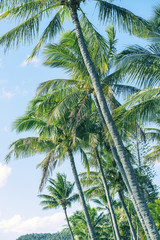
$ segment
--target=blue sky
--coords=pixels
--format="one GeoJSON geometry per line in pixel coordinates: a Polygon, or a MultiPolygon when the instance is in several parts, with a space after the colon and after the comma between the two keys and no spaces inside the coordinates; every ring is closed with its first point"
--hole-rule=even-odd
{"type": "MultiPolygon", "coordinates": [[[[56,232],[57,230],[61,230],[65,223],[64,216],[61,209],[50,211],[42,211],[37,194],[41,176],[41,172],[35,168],[43,156],[39,156],[25,159],[15,160],[14,159],[7,165],[4,164],[4,160],[5,156],[8,152],[8,147],[10,143],[23,136],[11,131],[12,124],[16,117],[21,116],[24,112],[28,102],[31,100],[39,83],[46,80],[66,77],[66,74],[60,70],[52,69],[42,66],[41,64],[43,60],[41,55],[36,57],[31,64],[27,65],[26,64],[25,60],[33,47],[33,46],[21,46],[18,50],[10,51],[4,55],[2,46],[0,49],[0,108],[1,112],[0,123],[0,194],[0,239],[5,240],[14,240],[19,236],[23,234],[35,232],[56,232]]],[[[157,0],[137,0],[131,1],[125,0],[117,1],[114,2],[124,7],[145,18],[149,18],[151,16],[153,8],[159,1],[157,0]]],[[[117,36],[119,40],[118,45],[118,51],[122,50],[126,45],[137,43],[144,45],[147,45],[144,41],[130,36],[127,34],[118,33],[117,36]]],[[[102,33],[106,27],[98,27],[95,16],[97,12],[92,13],[92,0],[84,8],[90,18],[102,33]]],[[[70,167],[67,161],[61,167],[57,168],[53,175],[54,177],[57,171],[59,171],[67,173],[68,179],[73,180],[70,167]]],[[[12,22],[0,22],[0,36],[13,26],[12,22]]],[[[159,185],[160,179],[160,165],[156,164],[157,177],[155,178],[155,182],[159,185]]],[[[82,169],[80,163],[80,156],[76,156],[78,171],[82,169]]],[[[72,24],[66,24],[67,29],[73,29],[72,24]]],[[[68,211],[71,215],[72,209],[68,211]]],[[[75,209],[76,205],[72,208],[75,209]]]]}

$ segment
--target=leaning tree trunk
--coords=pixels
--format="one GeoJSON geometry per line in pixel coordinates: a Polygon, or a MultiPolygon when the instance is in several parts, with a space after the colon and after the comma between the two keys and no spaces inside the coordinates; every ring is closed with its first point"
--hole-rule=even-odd
{"type": "Polygon", "coordinates": [[[73,240],[74,240],[74,237],[70,224],[67,213],[66,207],[63,208],[63,209],[65,213],[65,215],[67,222],[70,232],[72,239],[73,240]]]}
{"type": "Polygon", "coordinates": [[[138,222],[138,218],[137,221],[137,239],[135,240],[139,240],[139,231],[138,222]]]}
{"type": "Polygon", "coordinates": [[[115,161],[121,174],[123,180],[126,186],[131,198],[133,204],[139,219],[144,230],[147,238],[148,240],[152,240],[150,236],[144,219],[142,215],[141,214],[138,204],[136,201],[136,199],[131,189],[127,178],[123,167],[121,163],[115,147],[114,145],[110,144],[111,150],[115,161]]]}
{"type": "MultiPolygon", "coordinates": [[[[150,236],[147,229],[145,222],[140,212],[138,205],[134,196],[132,192],[126,176],[125,172],[118,155],[116,149],[113,143],[112,145],[110,141],[109,142],[110,148],[115,161],[121,174],[123,180],[126,186],[132,200],[132,202],[139,218],[143,228],[146,234],[148,240],[151,240],[150,236]]],[[[101,119],[103,127],[105,128],[106,124],[99,105],[98,101],[96,96],[94,94],[94,98],[95,104],[101,119]]]]}
{"type": "Polygon", "coordinates": [[[76,169],[74,160],[72,151],[70,150],[68,150],[69,157],[71,165],[72,170],[74,177],[75,183],[77,187],[79,194],[82,204],[83,209],[85,216],[89,232],[92,240],[97,240],[94,230],[91,223],[90,217],[88,212],[87,207],[84,196],[81,186],[78,176],[77,170],[76,169]]]}
{"type": "Polygon", "coordinates": [[[132,223],[131,218],[129,214],[125,203],[122,195],[121,191],[118,191],[119,197],[122,204],[122,206],[124,210],[130,227],[130,230],[132,238],[130,239],[136,240],[136,235],[135,230],[132,223]]]}
{"type": "Polygon", "coordinates": [[[103,185],[104,187],[107,200],[107,202],[108,204],[111,217],[111,219],[113,226],[116,237],[117,240],[121,240],[120,234],[119,231],[118,226],[115,215],[112,204],[112,201],[110,195],[109,190],[106,179],[104,173],[103,169],[97,148],[95,148],[95,150],[96,156],[100,171],[103,185]]]}
{"type": "Polygon", "coordinates": [[[112,220],[110,210],[108,209],[110,217],[112,228],[114,240],[116,240],[116,235],[114,229],[112,220]]]}
{"type": "Polygon", "coordinates": [[[132,167],[126,153],[125,148],[118,132],[111,115],[102,90],[99,79],[92,62],[83,36],[78,17],[77,10],[78,6],[76,5],[76,1],[71,1],[69,8],[70,8],[70,12],[71,16],[74,26],[78,42],[83,59],[89,74],[92,81],[93,86],[103,115],[107,126],[115,146],[119,156],[127,178],[132,191],[134,196],[135,196],[140,211],[142,216],[145,221],[150,238],[156,240],[160,240],[160,236],[158,232],[157,228],[150,213],[147,205],[139,187],[132,167]]]}

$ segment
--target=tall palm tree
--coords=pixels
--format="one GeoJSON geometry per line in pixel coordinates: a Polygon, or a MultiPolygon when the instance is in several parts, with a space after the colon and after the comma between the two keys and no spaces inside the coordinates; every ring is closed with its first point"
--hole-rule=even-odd
{"type": "Polygon", "coordinates": [[[50,178],[48,181],[51,184],[47,187],[49,194],[50,195],[42,194],[38,196],[43,199],[45,199],[41,201],[41,205],[43,206],[43,209],[49,209],[56,208],[60,206],[63,208],[67,222],[71,235],[72,239],[74,240],[74,236],[72,231],[67,213],[67,207],[71,207],[71,204],[78,199],[78,194],[75,194],[71,195],[73,191],[74,186],[74,182],[73,184],[66,180],[66,175],[58,173],[57,174],[57,179],[55,180],[50,178]]]}
{"type": "Polygon", "coordinates": [[[117,240],[120,239],[121,239],[119,231],[118,226],[115,215],[114,210],[112,204],[111,197],[109,192],[109,188],[105,176],[102,165],[98,150],[97,149],[96,147],[95,151],[96,157],[99,167],[100,172],[102,177],[102,180],[106,196],[109,207],[109,209],[113,225],[114,230],[116,237],[117,240]]]}
{"type": "MultiPolygon", "coordinates": [[[[107,181],[109,185],[109,187],[112,191],[112,196],[117,193],[120,195],[120,199],[126,215],[131,230],[132,238],[136,240],[136,237],[134,228],[130,217],[127,209],[125,203],[123,195],[124,189],[126,190],[125,186],[119,173],[115,167],[115,162],[112,161],[112,158],[108,152],[104,154],[104,150],[103,149],[103,154],[100,156],[103,156],[103,162],[105,178],[107,181]],[[106,155],[108,159],[106,161],[106,155]]],[[[95,203],[99,203],[97,204],[106,207],[102,209],[108,209],[110,216],[112,212],[110,210],[109,204],[112,204],[114,209],[113,198],[114,197],[112,197],[112,201],[110,203],[104,194],[104,188],[100,182],[100,177],[98,173],[92,171],[90,176],[88,177],[87,178],[85,173],[80,174],[82,184],[88,188],[85,192],[86,196],[92,199],[95,203]],[[95,199],[95,197],[97,197],[100,199],[95,199]]],[[[92,162],[93,166],[95,165],[94,161],[93,163],[92,162]]],[[[113,222],[112,217],[111,220],[113,222]]]]}
{"type": "MultiPolygon", "coordinates": [[[[71,92],[78,91],[77,86],[80,86],[81,92],[83,92],[82,97],[82,104],[80,108],[82,111],[82,107],[86,107],[87,99],[84,94],[86,91],[86,96],[89,95],[92,90],[90,83],[88,79],[88,75],[85,70],[85,68],[82,57],[78,55],[78,50],[76,44],[76,39],[73,33],[66,33],[62,36],[59,44],[49,45],[46,50],[46,59],[45,64],[53,67],[58,66],[70,71],[74,78],[70,80],[58,79],[60,80],[49,81],[41,84],[39,92],[43,93],[47,91],[52,90],[50,91],[54,96],[54,86],[57,86],[56,92],[58,88],[59,83],[60,89],[65,87],[65,90],[67,85],[72,87],[69,92],[69,95],[71,95],[71,92]],[[75,62],[78,62],[76,67],[75,62]],[[74,84],[76,87],[74,89],[74,84]],[[80,79],[84,79],[83,81],[80,79]],[[63,85],[61,85],[63,81],[63,85]]],[[[108,29],[107,28],[108,38],[109,45],[103,41],[103,45],[106,44],[106,55],[103,63],[100,68],[101,72],[100,72],[102,79],[102,84],[105,80],[106,84],[108,79],[108,83],[113,84],[112,82],[110,83],[109,81],[113,74],[105,77],[105,70],[104,66],[111,57],[110,55],[114,53],[115,35],[114,28],[112,27],[108,29]]],[[[103,173],[103,169],[101,163],[100,157],[97,157],[102,174],[102,177],[107,197],[109,203],[111,203],[107,184],[103,173]]],[[[121,238],[120,237],[113,210],[111,204],[109,204],[113,224],[114,224],[117,239],[121,238]]],[[[98,56],[103,56],[103,52],[101,52],[96,45],[97,49],[94,50],[98,56]]],[[[113,86],[115,90],[118,88],[123,86],[116,83],[113,86]]],[[[87,44],[89,41],[90,35],[87,33],[85,33],[87,44]]],[[[111,94],[109,95],[109,91],[105,85],[107,91],[106,95],[111,101],[111,94]]],[[[68,106],[68,97],[67,99],[67,108],[68,106]]],[[[79,113],[79,110],[75,111],[79,113]]],[[[94,58],[95,62],[94,56],[90,55],[94,58]]],[[[75,108],[77,109],[77,104],[75,108]]],[[[77,115],[80,117],[80,114],[77,115]]],[[[112,101],[114,100],[112,97],[112,101]]],[[[96,155],[99,156],[99,154],[96,155]]],[[[89,48],[90,50],[90,45],[89,48]]],[[[100,58],[99,61],[100,63],[100,58]]],[[[110,63],[111,65],[111,60],[110,63]]],[[[108,63],[107,66],[108,68],[108,63]]],[[[115,76],[116,78],[116,73],[115,76]]],[[[109,84],[108,87],[109,89],[109,84]]],[[[94,51],[93,54],[94,55],[94,51]]]]}
{"type": "MultiPolygon", "coordinates": [[[[77,54],[79,53],[77,48],[73,49],[76,40],[73,35],[69,35],[63,37],[58,45],[49,45],[46,49],[46,59],[45,64],[54,67],[61,67],[66,70],[70,72],[75,77],[71,80],[66,80],[51,81],[43,83],[40,87],[40,91],[42,91],[42,93],[47,92],[50,88],[53,92],[54,86],[58,87],[57,83],[58,81],[61,87],[62,81],[65,87],[68,85],[73,86],[69,89],[72,91],[75,84],[79,86],[78,91],[81,90],[84,94],[86,90],[86,96],[92,92],[93,92],[93,88],[90,86],[90,82],[86,73],[84,64],[82,58],[77,54]],[[89,81],[81,81],[85,78],[85,79],[89,81]],[[76,67],[75,62],[78,62],[76,67]]],[[[105,91],[105,95],[107,99],[110,103],[110,106],[112,106],[114,99],[109,93],[109,89],[108,84],[113,86],[114,90],[118,90],[118,89],[122,90],[125,86],[117,84],[117,79],[122,76],[118,72],[114,74],[105,75],[106,69],[103,67],[106,63],[109,67],[108,60],[110,60],[109,54],[112,53],[113,54],[115,38],[114,33],[110,28],[109,34],[110,38],[108,39],[111,44],[110,49],[109,53],[106,52],[108,57],[104,59],[104,63],[99,67],[99,77],[102,77],[101,83],[102,82],[103,91],[105,91]]],[[[117,153],[115,159],[118,159],[116,162],[118,162],[118,166],[120,166],[120,170],[122,169],[121,173],[123,178],[128,186],[128,190],[132,196],[132,200],[136,209],[139,214],[139,219],[140,217],[144,228],[145,228],[145,223],[143,218],[140,213],[135,197],[134,197],[129,185],[128,180],[126,180],[126,175],[123,168],[120,163],[117,153]]],[[[105,123],[99,104],[95,95],[95,104],[98,105],[98,110],[102,116],[102,121],[105,123]]],[[[86,104],[86,98],[82,94],[82,106],[86,104]]],[[[88,43],[90,35],[85,32],[86,42],[88,43]]],[[[94,55],[91,55],[92,59],[96,65],[97,60],[94,59],[94,55]]],[[[111,144],[111,149],[113,149],[113,154],[115,151],[111,144]]],[[[99,51],[95,49],[96,54],[99,51]]],[[[133,88],[132,91],[138,91],[133,88]]],[[[102,52],[99,56],[103,56],[102,52]]],[[[103,40],[103,45],[105,43],[103,40]]],[[[88,48],[90,49],[90,44],[88,48]]],[[[83,24],[82,27],[83,30],[83,24]]],[[[100,63],[100,58],[99,61],[100,63]]],[[[98,66],[97,69],[98,71],[98,66]]]]}
{"type": "MultiPolygon", "coordinates": [[[[45,30],[40,40],[32,52],[32,58],[47,39],[52,39],[55,34],[61,30],[61,23],[63,23],[64,19],[70,15],[73,23],[76,34],[79,47],[94,88],[104,119],[113,141],[119,156],[131,189],[139,207],[139,210],[145,222],[150,238],[155,239],[160,239],[158,232],[151,215],[142,195],[134,174],[134,172],[125,150],[123,143],[113,120],[100,84],[99,78],[89,54],[81,28],[79,20],[78,12],[81,11],[80,4],[83,2],[78,0],[77,1],[73,0],[69,1],[66,0],[62,1],[51,1],[47,0],[42,2],[41,0],[33,1],[34,0],[22,1],[17,0],[15,1],[11,1],[9,5],[7,0],[2,2],[1,9],[5,9],[6,11],[0,15],[1,19],[7,18],[15,18],[21,20],[25,20],[21,24],[2,36],[0,39],[0,43],[5,45],[7,48],[11,46],[18,46],[20,42],[29,42],[36,36],[39,31],[39,24],[43,17],[44,16],[51,16],[52,11],[57,11],[45,30]]],[[[148,24],[143,19],[136,16],[133,13],[108,2],[100,0],[96,2],[99,9],[100,20],[107,21],[109,17],[114,20],[118,20],[119,25],[121,23],[124,28],[132,33],[144,31],[142,30],[148,24]]]]}
{"type": "Polygon", "coordinates": [[[79,180],[74,158],[73,152],[78,150],[78,149],[83,143],[83,138],[81,140],[82,130],[84,134],[85,125],[84,121],[77,131],[79,131],[79,138],[76,134],[75,143],[74,145],[73,142],[72,125],[68,118],[67,122],[65,117],[61,118],[57,121],[49,123],[47,118],[52,110],[53,104],[56,104],[57,99],[53,100],[51,106],[50,105],[51,101],[49,102],[48,109],[45,104],[45,109],[38,108],[41,101],[48,97],[43,96],[42,98],[34,99],[31,103],[26,115],[16,120],[14,126],[16,130],[20,132],[24,131],[28,131],[32,129],[40,136],[36,137],[30,137],[18,140],[12,143],[10,147],[12,149],[8,155],[7,154],[6,160],[9,160],[12,154],[17,158],[29,156],[34,155],[40,153],[45,153],[46,156],[43,161],[39,163],[38,167],[41,167],[43,172],[40,188],[42,187],[51,171],[56,167],[57,161],[63,162],[66,157],[69,157],[70,162],[75,182],[80,198],[84,212],[91,239],[96,239],[93,227],[91,223],[81,185],[79,180]]]}

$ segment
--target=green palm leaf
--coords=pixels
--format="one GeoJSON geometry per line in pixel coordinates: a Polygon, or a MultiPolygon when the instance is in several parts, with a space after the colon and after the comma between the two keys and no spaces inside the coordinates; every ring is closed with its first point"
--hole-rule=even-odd
{"type": "Polygon", "coordinates": [[[138,86],[151,87],[156,86],[160,79],[159,77],[160,75],[159,67],[160,59],[160,43],[150,45],[148,48],[144,48],[140,46],[136,45],[129,47],[125,50],[120,53],[117,58],[117,64],[122,67],[122,71],[127,72],[128,80],[129,81],[136,81],[136,82],[138,86]]]}
{"type": "Polygon", "coordinates": [[[122,27],[122,29],[131,33],[131,34],[135,34],[139,36],[147,36],[146,31],[149,32],[149,27],[150,27],[148,22],[142,18],[139,17],[133,14],[133,13],[126,9],[113,4],[106,1],[98,0],[97,3],[97,5],[99,9],[99,18],[101,21],[106,23],[106,22],[110,21],[114,24],[119,26],[117,27],[122,27]],[[147,27],[148,25],[148,29],[147,27]]]}

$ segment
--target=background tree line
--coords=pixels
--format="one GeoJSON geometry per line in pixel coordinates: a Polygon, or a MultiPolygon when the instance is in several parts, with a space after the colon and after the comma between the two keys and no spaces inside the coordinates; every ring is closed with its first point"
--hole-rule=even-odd
{"type": "Polygon", "coordinates": [[[18,238],[17,240],[71,240],[69,231],[66,229],[62,230],[61,232],[59,232],[52,234],[48,233],[42,234],[30,234],[24,235],[18,238]]]}

